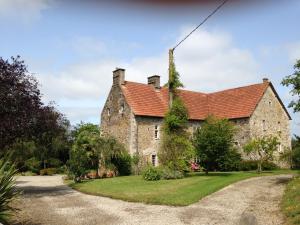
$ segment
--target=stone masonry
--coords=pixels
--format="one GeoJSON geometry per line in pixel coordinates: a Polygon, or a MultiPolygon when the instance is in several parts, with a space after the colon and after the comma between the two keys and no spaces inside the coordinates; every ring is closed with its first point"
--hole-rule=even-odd
{"type": "MultiPolygon", "coordinates": [[[[156,166],[158,163],[157,154],[159,150],[161,135],[161,130],[163,121],[163,117],[136,115],[128,102],[122,86],[126,83],[125,78],[125,69],[117,69],[113,73],[113,84],[106,101],[101,114],[101,129],[102,135],[110,135],[114,137],[124,144],[126,148],[131,155],[138,153],[143,156],[144,160],[152,163],[156,166]]],[[[281,143],[278,152],[284,151],[285,148],[291,147],[290,126],[289,128],[290,118],[271,84],[267,88],[251,116],[246,118],[233,118],[229,119],[237,126],[238,131],[235,138],[235,144],[240,150],[244,144],[253,137],[257,137],[265,135],[275,135],[279,137],[281,143]]],[[[153,85],[153,87],[159,91],[160,85],[159,76],[156,75],[148,78],[148,85],[153,85]]],[[[191,134],[200,126],[203,120],[190,120],[188,130],[191,134]]],[[[266,79],[264,82],[268,82],[266,79]]]]}

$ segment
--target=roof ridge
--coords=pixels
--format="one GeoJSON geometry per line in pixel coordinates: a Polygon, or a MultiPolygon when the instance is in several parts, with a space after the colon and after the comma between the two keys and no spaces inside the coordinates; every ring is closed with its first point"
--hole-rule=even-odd
{"type": "MultiPolygon", "coordinates": [[[[218,91],[207,93],[207,95],[209,95],[219,93],[230,91],[237,90],[250,87],[260,85],[265,85],[266,83],[255,83],[257,84],[253,84],[242,86],[237,87],[233,88],[226,89],[218,91]]],[[[270,82],[267,83],[269,85],[270,82]]]]}

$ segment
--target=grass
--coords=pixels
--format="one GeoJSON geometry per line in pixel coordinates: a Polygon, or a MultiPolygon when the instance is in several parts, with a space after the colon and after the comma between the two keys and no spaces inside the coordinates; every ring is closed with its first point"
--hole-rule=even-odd
{"type": "Polygon", "coordinates": [[[287,219],[287,224],[292,225],[300,225],[300,177],[298,176],[293,179],[287,186],[283,197],[281,206],[284,213],[287,219]]]}
{"type": "Polygon", "coordinates": [[[217,172],[206,175],[202,173],[195,173],[191,174],[185,178],[176,180],[170,180],[148,181],[143,180],[141,176],[129,176],[85,181],[81,183],[68,183],[71,187],[81,192],[94,195],[104,196],[127,201],[148,203],[151,204],[158,204],[180,206],[184,206],[189,205],[198,201],[204,197],[226,186],[235,182],[249,178],[258,176],[273,175],[287,173],[293,173],[293,171],[287,170],[277,170],[279,171],[265,172],[259,175],[255,172],[217,172]]]}

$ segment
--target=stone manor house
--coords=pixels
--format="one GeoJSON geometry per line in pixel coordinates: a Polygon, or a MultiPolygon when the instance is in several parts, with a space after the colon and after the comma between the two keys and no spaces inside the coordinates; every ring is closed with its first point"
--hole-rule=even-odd
{"type": "MultiPolygon", "coordinates": [[[[208,94],[204,93],[185,90],[179,90],[179,95],[187,108],[189,113],[189,124],[188,129],[191,134],[197,129],[208,115],[214,115],[220,118],[227,118],[234,123],[239,128],[235,138],[235,144],[240,150],[247,141],[253,137],[268,135],[278,135],[281,144],[278,148],[278,152],[282,152],[285,148],[291,146],[290,130],[289,125],[291,118],[285,107],[279,97],[271,82],[265,78],[262,83],[220,91],[208,94]]],[[[113,73],[113,83],[107,99],[101,114],[101,131],[103,135],[112,135],[125,145],[130,154],[139,153],[145,160],[154,165],[158,164],[157,154],[159,150],[163,118],[168,109],[168,89],[160,86],[160,76],[156,75],[149,77],[147,84],[125,81],[125,69],[117,68],[113,73]]]]}

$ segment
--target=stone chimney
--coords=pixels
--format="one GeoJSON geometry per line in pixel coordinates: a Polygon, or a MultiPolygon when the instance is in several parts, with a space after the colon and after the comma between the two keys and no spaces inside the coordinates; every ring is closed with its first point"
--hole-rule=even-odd
{"type": "Polygon", "coordinates": [[[148,85],[152,85],[157,89],[161,88],[160,87],[160,76],[158,75],[154,75],[149,77],[148,78],[148,85]]]}
{"type": "Polygon", "coordinates": [[[116,68],[113,72],[113,86],[118,85],[123,85],[125,82],[125,69],[120,68],[116,68]]]}
{"type": "Polygon", "coordinates": [[[268,83],[269,81],[269,79],[267,78],[263,78],[263,83],[268,83]]]}

